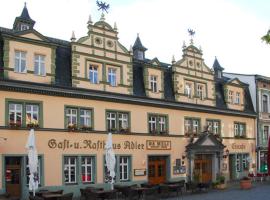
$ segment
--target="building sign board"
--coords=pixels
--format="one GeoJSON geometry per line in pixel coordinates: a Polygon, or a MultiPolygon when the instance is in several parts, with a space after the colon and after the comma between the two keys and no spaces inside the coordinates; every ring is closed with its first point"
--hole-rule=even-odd
{"type": "Polygon", "coordinates": [[[145,176],[146,174],[146,169],[134,169],[134,176],[145,176]]]}
{"type": "Polygon", "coordinates": [[[171,141],[157,140],[146,140],[146,149],[149,150],[170,150],[171,148],[171,141]]]}

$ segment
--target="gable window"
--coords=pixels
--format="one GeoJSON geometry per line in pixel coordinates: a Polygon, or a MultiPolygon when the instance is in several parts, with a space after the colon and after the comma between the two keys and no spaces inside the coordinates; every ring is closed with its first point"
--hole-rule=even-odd
{"type": "Polygon", "coordinates": [[[126,156],[120,156],[119,161],[119,166],[120,178],[119,176],[120,181],[128,181],[130,178],[129,179],[130,175],[130,157],[126,156]]]}
{"type": "Polygon", "coordinates": [[[83,130],[91,130],[92,128],[92,123],[93,115],[92,117],[93,112],[91,108],[72,107],[66,107],[65,110],[66,124],[66,128],[72,129],[76,129],[79,128],[83,130]]]}
{"type": "Polygon", "coordinates": [[[262,112],[268,112],[268,96],[267,95],[263,95],[262,98],[262,112]]]}
{"type": "Polygon", "coordinates": [[[246,124],[244,123],[235,122],[234,125],[234,136],[237,137],[245,137],[246,135],[246,124]]]}
{"type": "Polygon", "coordinates": [[[82,157],[81,166],[81,170],[82,182],[85,183],[93,183],[94,181],[93,173],[94,157],[89,157],[89,156],[87,157],[82,157]]]}
{"type": "Polygon", "coordinates": [[[236,92],[235,104],[240,104],[240,93],[238,92],[236,92]]]}
{"type": "Polygon", "coordinates": [[[150,78],[150,89],[151,91],[156,93],[157,91],[157,76],[155,76],[151,75],[150,78]]]}
{"type": "Polygon", "coordinates": [[[29,29],[29,25],[23,24],[21,24],[20,29],[21,31],[28,30],[29,29]]]}
{"type": "Polygon", "coordinates": [[[192,88],[191,83],[186,83],[185,86],[185,92],[184,92],[187,97],[190,98],[192,97],[192,88]]]}
{"type": "Polygon", "coordinates": [[[191,134],[198,134],[200,131],[200,119],[194,118],[185,118],[185,133],[186,135],[191,134]]]}
{"type": "Polygon", "coordinates": [[[14,71],[17,72],[22,73],[26,73],[26,52],[20,51],[15,51],[15,66],[14,71]]]}
{"type": "Polygon", "coordinates": [[[45,57],[44,55],[40,55],[36,54],[34,60],[35,58],[34,63],[34,74],[36,75],[45,76],[46,72],[45,71],[45,57]]]}
{"type": "Polygon", "coordinates": [[[112,68],[109,68],[108,71],[108,81],[111,86],[116,86],[116,69],[112,68]]]}
{"type": "Polygon", "coordinates": [[[197,97],[199,97],[202,101],[204,97],[203,90],[203,85],[199,84],[197,84],[197,97]]]}
{"type": "Polygon", "coordinates": [[[97,84],[98,84],[98,67],[93,65],[90,65],[89,70],[89,77],[90,83],[97,84]]]}
{"type": "Polygon", "coordinates": [[[153,114],[149,114],[148,119],[149,132],[155,134],[160,134],[167,133],[167,116],[163,115],[153,114]]]}
{"type": "Polygon", "coordinates": [[[76,157],[64,157],[64,176],[65,180],[64,178],[65,183],[76,183],[77,179],[76,181],[77,171],[77,167],[76,163],[77,163],[76,157]]]}
{"type": "Polygon", "coordinates": [[[229,103],[233,103],[233,91],[229,91],[228,96],[228,101],[229,103]]]}
{"type": "Polygon", "coordinates": [[[107,130],[109,131],[113,131],[128,132],[129,128],[129,113],[125,112],[111,111],[107,111],[106,115],[107,125],[107,130]]]}
{"type": "Polygon", "coordinates": [[[220,121],[218,120],[207,120],[208,131],[212,132],[214,134],[220,134],[220,121]]]}

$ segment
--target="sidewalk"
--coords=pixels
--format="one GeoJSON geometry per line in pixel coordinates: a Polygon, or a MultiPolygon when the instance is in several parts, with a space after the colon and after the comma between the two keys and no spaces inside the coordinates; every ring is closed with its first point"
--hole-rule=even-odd
{"type": "Polygon", "coordinates": [[[212,189],[207,192],[195,193],[194,194],[186,193],[181,197],[168,198],[168,200],[220,200],[270,200],[270,183],[269,181],[265,182],[253,182],[253,186],[252,189],[248,190],[241,190],[239,184],[239,182],[235,182],[229,183],[227,189],[223,190],[220,190],[212,189]]]}

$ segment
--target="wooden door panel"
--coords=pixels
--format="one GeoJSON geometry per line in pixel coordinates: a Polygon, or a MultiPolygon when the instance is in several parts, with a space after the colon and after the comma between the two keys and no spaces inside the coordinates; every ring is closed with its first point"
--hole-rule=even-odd
{"type": "Polygon", "coordinates": [[[148,179],[149,183],[154,185],[158,184],[163,183],[166,181],[166,160],[164,159],[159,158],[155,160],[154,159],[150,159],[152,160],[148,162],[148,179]]]}
{"type": "Polygon", "coordinates": [[[16,166],[18,165],[14,166],[6,166],[6,189],[7,193],[8,193],[13,196],[20,197],[21,193],[21,171],[20,166],[16,166]]]}

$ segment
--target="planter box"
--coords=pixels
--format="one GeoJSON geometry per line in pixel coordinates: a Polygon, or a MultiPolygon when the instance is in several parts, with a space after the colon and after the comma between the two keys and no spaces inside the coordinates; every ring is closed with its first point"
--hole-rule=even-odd
{"type": "Polygon", "coordinates": [[[223,190],[227,188],[225,183],[221,184],[217,184],[216,186],[216,189],[223,190]]]}
{"type": "Polygon", "coordinates": [[[240,188],[243,189],[251,189],[252,185],[251,180],[240,180],[240,188]]]}

